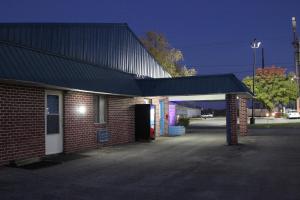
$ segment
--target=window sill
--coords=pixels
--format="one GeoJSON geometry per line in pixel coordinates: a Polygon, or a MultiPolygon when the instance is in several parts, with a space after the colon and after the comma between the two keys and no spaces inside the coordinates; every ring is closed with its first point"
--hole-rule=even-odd
{"type": "Polygon", "coordinates": [[[106,122],[94,122],[94,125],[106,125],[108,123],[106,122]]]}

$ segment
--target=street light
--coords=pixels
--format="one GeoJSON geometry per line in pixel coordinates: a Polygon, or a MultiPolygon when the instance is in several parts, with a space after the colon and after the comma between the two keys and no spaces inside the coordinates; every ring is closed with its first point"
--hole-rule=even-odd
{"type": "Polygon", "coordinates": [[[293,40],[293,44],[292,42],[294,49],[294,53],[295,65],[296,71],[295,69],[296,75],[296,80],[298,88],[297,93],[298,91],[298,95],[296,103],[298,112],[299,112],[300,108],[300,100],[299,96],[300,84],[299,80],[300,62],[300,42],[297,33],[297,28],[296,17],[292,17],[292,22],[293,40]]]}
{"type": "MultiPolygon", "coordinates": [[[[253,87],[252,91],[254,96],[255,96],[255,76],[256,60],[256,49],[260,48],[261,42],[256,39],[255,38],[251,44],[251,48],[253,49],[253,75],[252,73],[253,77],[253,82],[252,89],[253,87]]],[[[254,111],[254,98],[252,98],[252,115],[250,119],[250,124],[255,124],[254,111]]]]}
{"type": "Polygon", "coordinates": [[[297,35],[296,26],[297,25],[296,22],[296,18],[294,17],[292,17],[292,22],[293,38],[293,43],[292,43],[294,47],[295,51],[295,59],[296,75],[296,79],[298,86],[299,84],[299,71],[298,67],[299,61],[299,39],[297,35]]]}

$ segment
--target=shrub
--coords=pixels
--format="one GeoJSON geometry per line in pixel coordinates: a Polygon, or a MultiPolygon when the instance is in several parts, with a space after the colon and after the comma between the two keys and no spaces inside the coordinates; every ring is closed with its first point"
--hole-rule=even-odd
{"type": "Polygon", "coordinates": [[[182,117],[178,119],[178,125],[183,126],[186,128],[189,124],[190,122],[190,120],[191,119],[182,117]]]}
{"type": "Polygon", "coordinates": [[[287,113],[282,113],[282,117],[285,118],[289,117],[288,116],[287,113]]]}

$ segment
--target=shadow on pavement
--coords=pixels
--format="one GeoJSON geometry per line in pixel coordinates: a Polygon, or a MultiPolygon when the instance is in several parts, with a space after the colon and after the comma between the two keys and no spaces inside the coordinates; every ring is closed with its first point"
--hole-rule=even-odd
{"type": "Polygon", "coordinates": [[[91,156],[83,155],[82,155],[78,153],[73,153],[75,154],[61,154],[49,156],[46,157],[41,159],[40,161],[26,164],[25,165],[21,165],[19,166],[15,163],[14,162],[9,164],[9,167],[25,169],[30,170],[35,170],[39,169],[46,168],[57,165],[67,162],[84,158],[89,157],[91,156]]]}

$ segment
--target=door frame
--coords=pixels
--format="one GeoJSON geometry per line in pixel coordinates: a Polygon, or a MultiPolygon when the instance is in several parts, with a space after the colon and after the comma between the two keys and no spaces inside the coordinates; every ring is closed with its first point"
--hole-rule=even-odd
{"type": "Polygon", "coordinates": [[[45,155],[48,155],[62,153],[64,149],[64,142],[63,123],[63,92],[58,90],[45,90],[45,109],[44,113],[45,121],[45,155]],[[57,95],[59,98],[59,136],[56,138],[60,139],[61,143],[59,146],[60,146],[60,149],[55,152],[47,152],[47,137],[53,137],[58,135],[47,135],[47,95],[57,95]]]}

